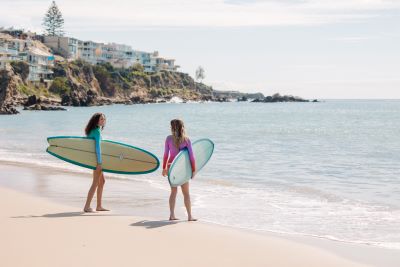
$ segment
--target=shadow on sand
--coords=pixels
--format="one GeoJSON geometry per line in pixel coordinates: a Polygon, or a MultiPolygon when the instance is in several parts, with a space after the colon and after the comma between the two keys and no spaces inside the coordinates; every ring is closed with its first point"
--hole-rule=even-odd
{"type": "Polygon", "coordinates": [[[153,221],[143,220],[138,222],[130,224],[130,226],[135,226],[144,227],[147,229],[151,229],[168,226],[172,225],[183,222],[181,221],[171,221],[167,220],[153,221]]]}
{"type": "Polygon", "coordinates": [[[63,212],[61,213],[56,213],[40,215],[32,215],[20,216],[10,217],[13,218],[64,218],[69,217],[88,216],[119,216],[114,214],[109,214],[94,212],[89,213],[81,212],[63,212]]]}

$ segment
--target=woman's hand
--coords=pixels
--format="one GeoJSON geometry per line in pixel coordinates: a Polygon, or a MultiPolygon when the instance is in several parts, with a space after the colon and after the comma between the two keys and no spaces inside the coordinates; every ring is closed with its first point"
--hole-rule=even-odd
{"type": "Polygon", "coordinates": [[[196,174],[196,170],[194,170],[193,172],[192,170],[192,175],[191,179],[194,179],[196,174]]]}
{"type": "Polygon", "coordinates": [[[100,163],[98,163],[96,167],[96,171],[99,171],[97,172],[102,171],[102,164],[100,163]]]}
{"type": "Polygon", "coordinates": [[[163,169],[162,173],[162,177],[163,175],[164,177],[168,175],[168,170],[167,169],[163,169]]]}

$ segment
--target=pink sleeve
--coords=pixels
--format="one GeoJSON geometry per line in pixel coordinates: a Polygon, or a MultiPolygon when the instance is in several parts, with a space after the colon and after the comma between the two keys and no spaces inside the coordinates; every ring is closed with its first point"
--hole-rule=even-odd
{"type": "Polygon", "coordinates": [[[187,147],[189,155],[190,162],[191,162],[192,171],[193,173],[196,169],[195,159],[194,154],[192,148],[191,142],[188,138],[187,143],[187,147]]]}
{"type": "Polygon", "coordinates": [[[166,169],[169,153],[168,136],[165,141],[164,155],[163,158],[163,169],[166,169]]]}

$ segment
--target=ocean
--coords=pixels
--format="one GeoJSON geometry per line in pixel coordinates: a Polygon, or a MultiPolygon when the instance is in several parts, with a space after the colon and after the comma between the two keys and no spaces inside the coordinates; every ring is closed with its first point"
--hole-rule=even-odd
{"type": "MultiPolygon", "coordinates": [[[[194,215],[203,221],[252,230],[318,237],[346,242],[366,244],[400,250],[400,100],[328,100],[317,103],[251,103],[247,102],[125,105],[116,105],[96,107],[69,107],[67,111],[44,112],[24,111],[15,116],[0,116],[0,161],[35,166],[52,170],[53,176],[50,185],[54,192],[73,192],[62,196],[82,203],[87,195],[83,194],[76,200],[76,185],[68,182],[68,173],[90,173],[90,171],[61,161],[45,152],[47,145],[46,137],[61,135],[83,136],[86,123],[94,112],[106,113],[107,123],[103,133],[103,139],[118,141],[146,149],[162,159],[165,137],[170,134],[169,120],[176,118],[184,119],[187,132],[192,141],[206,137],[214,141],[216,150],[210,161],[190,184],[194,215]]],[[[151,174],[134,176],[107,174],[104,201],[121,212],[138,215],[167,216],[169,186],[160,169],[151,174]]],[[[87,180],[88,184],[78,192],[87,192],[91,181],[87,180]]],[[[183,213],[183,203],[178,201],[177,207],[183,213]]],[[[23,186],[22,182],[15,181],[15,185],[23,186]]]]}

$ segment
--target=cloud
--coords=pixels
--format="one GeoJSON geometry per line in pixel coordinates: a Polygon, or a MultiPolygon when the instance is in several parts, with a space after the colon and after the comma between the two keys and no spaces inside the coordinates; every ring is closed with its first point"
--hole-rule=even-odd
{"type": "MultiPolygon", "coordinates": [[[[107,0],[63,0],[57,2],[66,20],[65,27],[71,31],[86,29],[98,30],[105,29],[119,30],[135,27],[231,27],[260,26],[293,25],[313,25],[343,22],[360,21],[385,15],[385,11],[392,12],[400,9],[400,1],[388,0],[249,0],[199,0],[195,1],[181,0],[148,0],[144,1],[130,0],[111,1],[107,0]]],[[[3,26],[14,25],[26,28],[40,28],[41,20],[51,1],[37,0],[33,1],[21,0],[10,0],[1,2],[0,17],[0,22],[3,26]]]]}

